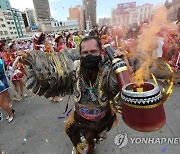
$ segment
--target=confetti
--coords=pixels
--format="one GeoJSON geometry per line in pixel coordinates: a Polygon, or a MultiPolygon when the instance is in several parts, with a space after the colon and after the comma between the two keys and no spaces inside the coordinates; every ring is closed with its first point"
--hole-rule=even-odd
{"type": "Polygon", "coordinates": [[[65,113],[62,114],[65,114],[66,113],[66,115],[67,116],[61,116],[57,118],[59,119],[63,119],[67,117],[68,117],[72,110],[71,108],[67,113],[65,111],[65,113]]]}
{"type": "Polygon", "coordinates": [[[19,131],[21,133],[23,133],[25,131],[24,128],[20,128],[19,131]]]}
{"type": "Polygon", "coordinates": [[[45,139],[46,143],[48,143],[48,139],[45,139]]]}
{"type": "Polygon", "coordinates": [[[162,152],[166,152],[166,148],[164,146],[162,149],[162,152]]]}
{"type": "Polygon", "coordinates": [[[53,131],[56,133],[58,133],[58,130],[56,129],[53,131]]]}
{"type": "Polygon", "coordinates": [[[55,119],[55,117],[53,116],[51,116],[51,120],[55,119]]]}
{"type": "Polygon", "coordinates": [[[45,108],[44,112],[47,112],[48,110],[48,108],[45,108]]]}

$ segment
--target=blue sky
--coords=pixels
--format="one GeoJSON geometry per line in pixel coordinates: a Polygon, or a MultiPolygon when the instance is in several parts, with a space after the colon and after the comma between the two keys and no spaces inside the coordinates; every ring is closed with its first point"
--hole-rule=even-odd
{"type": "MultiPolygon", "coordinates": [[[[51,13],[52,17],[60,21],[62,21],[66,20],[69,15],[68,8],[73,7],[77,5],[82,5],[82,0],[49,0],[51,11],[51,13]]],[[[116,8],[119,3],[133,2],[133,0],[97,0],[97,17],[102,17],[106,16],[110,17],[111,15],[111,10],[112,8],[116,8]]],[[[17,8],[22,11],[26,9],[24,8],[33,8],[33,0],[9,0],[12,6],[12,7],[17,8]]],[[[166,1],[164,0],[136,0],[136,6],[138,5],[142,5],[146,3],[155,4],[155,5],[160,3],[162,4],[166,1]]]]}

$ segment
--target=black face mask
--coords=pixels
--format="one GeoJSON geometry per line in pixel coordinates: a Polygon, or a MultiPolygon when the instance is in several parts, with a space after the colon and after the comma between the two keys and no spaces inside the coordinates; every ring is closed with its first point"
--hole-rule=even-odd
{"type": "Polygon", "coordinates": [[[96,56],[88,55],[85,57],[81,57],[80,60],[83,67],[88,69],[92,69],[97,68],[101,59],[101,56],[96,56]]]}

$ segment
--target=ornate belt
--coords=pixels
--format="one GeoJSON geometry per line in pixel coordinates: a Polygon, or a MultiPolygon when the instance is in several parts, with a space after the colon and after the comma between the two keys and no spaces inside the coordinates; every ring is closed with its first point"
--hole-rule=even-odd
{"type": "Polygon", "coordinates": [[[103,118],[103,116],[104,118],[107,112],[107,107],[101,107],[92,105],[89,109],[88,105],[86,108],[86,105],[76,104],[75,103],[75,108],[77,113],[82,117],[85,119],[92,121],[96,121],[103,118]]]}

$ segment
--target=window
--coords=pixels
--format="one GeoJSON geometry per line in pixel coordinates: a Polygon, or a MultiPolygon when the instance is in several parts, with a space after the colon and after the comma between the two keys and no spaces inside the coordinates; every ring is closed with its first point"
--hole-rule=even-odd
{"type": "Polygon", "coordinates": [[[140,19],[142,19],[142,14],[140,14],[140,19]]]}
{"type": "Polygon", "coordinates": [[[3,33],[4,32],[0,31],[0,35],[3,35],[3,33]]]}
{"type": "Polygon", "coordinates": [[[3,18],[0,18],[0,21],[3,21],[3,18]]]}
{"type": "Polygon", "coordinates": [[[11,24],[14,24],[14,22],[11,22],[11,24]]]}
{"type": "Polygon", "coordinates": [[[13,29],[16,29],[14,26],[13,29]]]}
{"type": "Polygon", "coordinates": [[[7,23],[8,24],[10,24],[9,20],[7,23]]]}
{"type": "Polygon", "coordinates": [[[13,32],[9,32],[12,34],[13,34],[13,32]]]}
{"type": "Polygon", "coordinates": [[[8,35],[8,31],[4,31],[4,34],[7,35],[8,35]]]}
{"type": "Polygon", "coordinates": [[[6,25],[4,24],[0,25],[3,27],[6,27],[6,25]]]}
{"type": "Polygon", "coordinates": [[[14,32],[14,34],[17,34],[17,32],[14,32]]]}
{"type": "Polygon", "coordinates": [[[12,27],[9,27],[10,30],[12,30],[12,27]]]}

